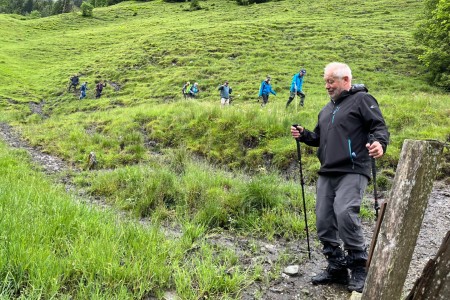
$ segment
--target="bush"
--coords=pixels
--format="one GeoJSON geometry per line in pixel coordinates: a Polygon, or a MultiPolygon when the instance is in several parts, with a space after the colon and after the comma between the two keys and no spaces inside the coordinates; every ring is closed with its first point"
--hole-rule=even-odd
{"type": "Polygon", "coordinates": [[[450,29],[450,1],[429,0],[425,0],[425,15],[424,20],[420,23],[415,35],[416,40],[422,45],[422,52],[418,59],[426,66],[428,73],[430,83],[450,91],[450,37],[448,33],[450,29]]]}
{"type": "Polygon", "coordinates": [[[240,5],[247,5],[257,3],[261,3],[270,2],[270,0],[236,0],[237,4],[240,5]]]}
{"type": "Polygon", "coordinates": [[[199,0],[191,0],[190,6],[190,10],[200,10],[201,8],[200,3],[199,5],[199,0]]]}
{"type": "Polygon", "coordinates": [[[42,15],[40,11],[34,10],[29,14],[29,18],[33,19],[37,19],[42,17],[42,15]]]}
{"type": "Polygon", "coordinates": [[[80,8],[81,8],[82,12],[82,16],[87,17],[92,17],[93,15],[93,8],[94,8],[91,4],[87,2],[83,2],[80,8]]]}

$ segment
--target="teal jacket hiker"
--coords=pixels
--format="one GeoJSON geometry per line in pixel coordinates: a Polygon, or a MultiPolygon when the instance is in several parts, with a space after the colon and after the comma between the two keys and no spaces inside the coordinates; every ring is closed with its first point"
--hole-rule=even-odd
{"type": "Polygon", "coordinates": [[[268,95],[269,93],[273,93],[271,94],[276,95],[276,92],[272,89],[271,84],[264,80],[265,81],[262,81],[259,92],[259,97],[261,97],[263,95],[268,95]]]}

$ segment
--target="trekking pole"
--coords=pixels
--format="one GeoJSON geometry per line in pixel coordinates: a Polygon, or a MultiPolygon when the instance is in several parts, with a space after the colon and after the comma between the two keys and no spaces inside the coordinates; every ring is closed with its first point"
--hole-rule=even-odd
{"type": "MultiPolygon", "coordinates": [[[[305,199],[304,186],[304,182],[302,169],[301,150],[300,146],[300,142],[297,138],[296,141],[297,147],[298,163],[299,161],[300,179],[301,185],[303,204],[304,218],[306,230],[307,240],[308,257],[311,259],[311,254],[309,238],[309,231],[307,219],[306,204],[305,199]]],[[[298,124],[294,124],[293,127],[297,128],[298,124]]]]}
{"type": "MultiPolygon", "coordinates": [[[[372,175],[373,179],[374,193],[374,205],[376,220],[378,219],[378,213],[380,208],[377,196],[377,192],[376,175],[376,165],[375,158],[373,157],[371,157],[372,175]]],[[[369,144],[372,144],[375,140],[374,136],[375,135],[371,134],[369,136],[369,144]]]]}
{"type": "MultiPolygon", "coordinates": [[[[377,195],[376,176],[376,167],[375,158],[371,157],[372,175],[373,179],[374,191],[374,205],[376,220],[376,222],[370,247],[366,264],[366,268],[369,268],[370,266],[374,251],[378,238],[385,212],[387,204],[386,201],[382,202],[381,209],[379,204],[377,195]]],[[[369,138],[369,144],[372,144],[375,140],[374,135],[370,133],[369,138]]]]}

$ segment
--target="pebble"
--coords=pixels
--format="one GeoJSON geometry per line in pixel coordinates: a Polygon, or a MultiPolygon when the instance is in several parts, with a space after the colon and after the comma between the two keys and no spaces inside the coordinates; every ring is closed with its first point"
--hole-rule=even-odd
{"type": "Polygon", "coordinates": [[[283,272],[284,273],[290,276],[294,276],[298,275],[299,271],[299,265],[291,265],[287,267],[286,267],[283,272]]]}

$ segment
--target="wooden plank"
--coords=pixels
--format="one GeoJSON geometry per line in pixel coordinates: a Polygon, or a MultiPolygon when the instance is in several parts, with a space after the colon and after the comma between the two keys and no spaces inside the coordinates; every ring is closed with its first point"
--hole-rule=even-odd
{"type": "Polygon", "coordinates": [[[416,281],[411,291],[405,300],[413,300],[450,299],[450,231],[448,231],[435,258],[430,260],[425,267],[420,277],[416,281]]]}
{"type": "Polygon", "coordinates": [[[385,200],[381,205],[380,210],[376,224],[373,234],[369,251],[368,258],[366,265],[366,268],[369,268],[371,263],[375,246],[377,242],[381,226],[384,216],[387,204],[385,200]]]}

